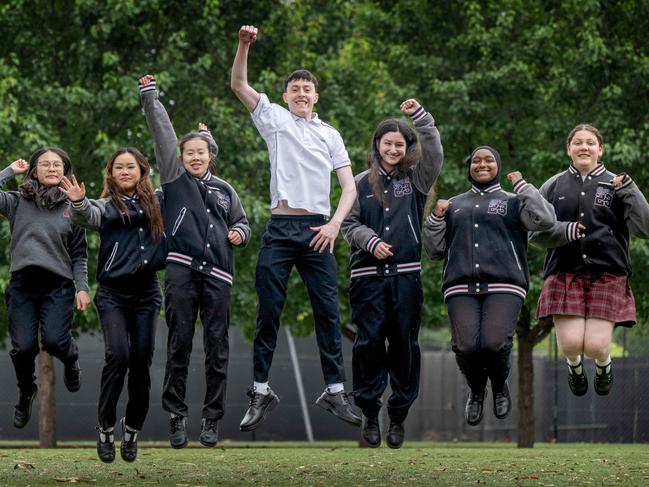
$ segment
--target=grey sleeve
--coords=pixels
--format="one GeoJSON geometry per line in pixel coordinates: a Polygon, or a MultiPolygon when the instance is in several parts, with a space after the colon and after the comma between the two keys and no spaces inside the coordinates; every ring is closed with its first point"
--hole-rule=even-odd
{"type": "Polygon", "coordinates": [[[70,203],[71,219],[74,224],[97,231],[100,229],[102,217],[105,213],[105,208],[107,199],[95,200],[84,198],[84,200],[70,203]]]}
{"type": "Polygon", "coordinates": [[[231,198],[231,205],[229,215],[229,230],[238,232],[242,238],[242,242],[238,247],[244,248],[248,244],[251,235],[251,231],[245,211],[237,194],[232,187],[230,196],[231,198]]]}
{"type": "MultiPolygon", "coordinates": [[[[19,198],[19,193],[12,191],[10,192],[0,191],[0,213],[11,220],[15,211],[19,198]]],[[[15,175],[11,167],[8,167],[1,171],[0,172],[0,188],[4,187],[7,182],[14,179],[15,175]]]]}
{"type": "Polygon", "coordinates": [[[422,231],[422,242],[428,256],[434,260],[442,260],[446,254],[446,222],[444,217],[440,218],[433,213],[431,213],[424,223],[422,231]]]}
{"type": "Polygon", "coordinates": [[[625,222],[631,234],[637,237],[645,239],[649,239],[649,205],[645,197],[635,183],[627,176],[627,181],[624,181],[622,186],[615,190],[616,195],[621,199],[624,205],[624,214],[625,222]]]}
{"type": "Polygon", "coordinates": [[[181,175],[184,170],[177,156],[177,137],[167,111],[158,98],[158,91],[150,85],[146,88],[141,90],[141,99],[147,124],[155,145],[155,154],[160,176],[161,185],[173,180],[181,175]]]}
{"type": "Polygon", "coordinates": [[[529,231],[540,231],[552,229],[556,222],[556,217],[554,208],[540,193],[534,186],[521,179],[514,186],[514,191],[521,203],[519,212],[520,218],[524,228],[529,231]]]}
{"type": "MultiPolygon", "coordinates": [[[[555,221],[550,229],[532,231],[528,233],[529,242],[541,248],[553,248],[560,247],[579,238],[578,231],[578,222],[573,222],[555,221]]],[[[555,175],[543,184],[539,190],[540,195],[547,201],[547,197],[550,189],[559,175],[555,175]]]]}
{"type": "Polygon", "coordinates": [[[360,206],[358,197],[357,197],[349,213],[341,225],[341,232],[344,238],[351,246],[365,250],[371,253],[381,241],[376,232],[369,227],[360,222],[360,206]]]}
{"type": "Polygon", "coordinates": [[[420,107],[420,109],[412,115],[414,125],[418,135],[421,148],[421,157],[416,166],[413,175],[414,184],[422,193],[428,193],[431,188],[437,179],[442,169],[444,157],[442,144],[439,132],[435,124],[433,116],[420,107]]]}
{"type": "Polygon", "coordinates": [[[88,282],[87,259],[88,261],[87,244],[85,230],[81,227],[73,225],[73,230],[68,242],[68,251],[71,258],[74,282],[77,291],[89,291],[88,282]]]}

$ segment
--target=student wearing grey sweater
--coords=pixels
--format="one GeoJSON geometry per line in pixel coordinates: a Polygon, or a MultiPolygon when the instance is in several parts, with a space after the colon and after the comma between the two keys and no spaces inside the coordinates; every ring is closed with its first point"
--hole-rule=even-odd
{"type": "Polygon", "coordinates": [[[37,391],[35,380],[35,359],[39,352],[38,334],[40,325],[42,348],[64,364],[64,383],[70,392],[79,391],[81,378],[78,360],[78,348],[71,334],[74,302],[79,310],[85,310],[90,302],[87,277],[87,245],[84,230],[71,222],[68,199],[57,187],[65,175],[72,176],[71,161],[66,153],[58,148],[42,148],[35,152],[28,163],[20,158],[0,173],[0,188],[17,174],[27,173],[27,178],[18,191],[0,191],[0,213],[9,220],[11,232],[11,278],[6,293],[9,326],[12,348],[10,353],[17,377],[19,396],[14,412],[14,427],[23,428],[30,420],[32,404],[37,391]]]}

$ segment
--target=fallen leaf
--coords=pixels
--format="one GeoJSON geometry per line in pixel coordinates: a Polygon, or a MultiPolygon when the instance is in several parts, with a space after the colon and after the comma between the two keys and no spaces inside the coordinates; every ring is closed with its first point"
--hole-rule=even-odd
{"type": "Polygon", "coordinates": [[[26,469],[26,470],[35,468],[33,464],[25,462],[19,462],[15,464],[14,469],[26,469]]]}

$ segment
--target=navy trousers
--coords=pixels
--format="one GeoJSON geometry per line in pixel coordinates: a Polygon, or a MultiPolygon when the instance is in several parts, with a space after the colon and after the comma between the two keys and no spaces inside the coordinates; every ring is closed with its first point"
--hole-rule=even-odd
{"type": "Polygon", "coordinates": [[[387,386],[389,378],[392,393],[388,400],[388,414],[393,421],[402,422],[406,417],[410,407],[418,395],[420,372],[420,351],[418,341],[423,294],[419,272],[388,277],[378,276],[352,278],[350,285],[350,298],[352,310],[352,319],[358,330],[353,349],[354,400],[366,417],[376,417],[382,405],[381,397],[387,386]]]}
{"type": "Polygon", "coordinates": [[[325,384],[341,383],[345,381],[341,341],[340,323],[337,294],[336,263],[334,254],[317,252],[308,246],[315,234],[309,227],[321,226],[327,222],[324,216],[283,216],[273,215],[264,233],[256,270],[256,289],[259,302],[255,335],[253,347],[254,355],[254,380],[258,382],[267,382],[276,345],[281,313],[286,298],[287,284],[291,270],[295,266],[307,288],[313,310],[316,338],[320,353],[320,358],[325,384]]]}

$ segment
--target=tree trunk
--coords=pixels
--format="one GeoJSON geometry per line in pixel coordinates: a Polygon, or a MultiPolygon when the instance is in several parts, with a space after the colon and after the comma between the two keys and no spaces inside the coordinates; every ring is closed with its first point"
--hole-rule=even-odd
{"type": "Polygon", "coordinates": [[[55,371],[52,356],[41,349],[39,356],[39,402],[40,406],[39,421],[39,432],[40,448],[56,448],[56,426],[55,393],[55,371]]]}
{"type": "Polygon", "coordinates": [[[530,311],[527,306],[523,306],[517,326],[518,348],[518,440],[518,448],[530,448],[534,447],[535,433],[534,410],[534,377],[533,356],[534,340],[530,330],[530,311]]]}

